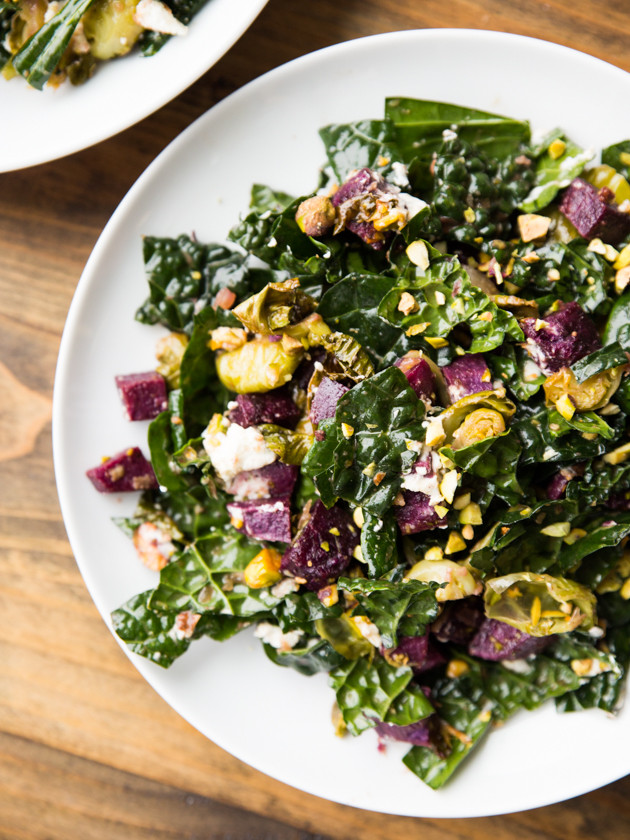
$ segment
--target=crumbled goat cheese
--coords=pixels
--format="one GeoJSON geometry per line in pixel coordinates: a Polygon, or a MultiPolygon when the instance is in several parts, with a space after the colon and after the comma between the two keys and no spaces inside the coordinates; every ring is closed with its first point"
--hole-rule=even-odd
{"type": "Polygon", "coordinates": [[[289,577],[285,577],[271,588],[270,593],[277,598],[283,598],[299,589],[299,585],[294,578],[289,577]]]}
{"type": "Polygon", "coordinates": [[[400,162],[392,162],[391,172],[388,176],[388,180],[393,184],[399,187],[404,187],[409,186],[408,169],[406,165],[400,162]]]}
{"type": "Polygon", "coordinates": [[[520,658],[519,659],[509,660],[504,660],[500,663],[503,667],[511,672],[522,675],[527,674],[531,671],[531,666],[526,659],[520,658]]]}
{"type": "Polygon", "coordinates": [[[187,27],[173,15],[172,11],[163,3],[158,0],[140,0],[135,9],[133,15],[134,22],[146,29],[166,34],[183,36],[187,34],[187,27]]]}
{"type": "Polygon", "coordinates": [[[376,648],[379,649],[382,645],[382,641],[380,633],[376,625],[364,616],[357,616],[352,619],[357,629],[366,640],[376,648]]]}
{"type": "Polygon", "coordinates": [[[208,434],[206,429],[203,435],[203,445],[210,458],[213,467],[223,480],[228,483],[237,475],[242,472],[261,468],[276,460],[276,454],[267,447],[263,435],[254,427],[244,428],[235,423],[231,423],[226,432],[215,432],[208,434]]]}
{"type": "Polygon", "coordinates": [[[266,622],[260,622],[255,629],[254,635],[265,643],[277,649],[285,652],[292,649],[296,645],[303,635],[302,631],[294,630],[284,633],[279,626],[266,622]]]}

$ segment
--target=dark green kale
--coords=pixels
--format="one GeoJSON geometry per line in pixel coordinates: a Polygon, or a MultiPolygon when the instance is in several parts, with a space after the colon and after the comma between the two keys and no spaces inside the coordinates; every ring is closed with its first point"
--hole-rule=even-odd
{"type": "MultiPolygon", "coordinates": [[[[208,0],[164,0],[165,4],[169,7],[175,17],[186,26],[205,4],[208,0]]],[[[170,38],[171,36],[152,30],[145,30],[137,41],[141,51],[144,56],[151,56],[158,52],[170,38]]]]}

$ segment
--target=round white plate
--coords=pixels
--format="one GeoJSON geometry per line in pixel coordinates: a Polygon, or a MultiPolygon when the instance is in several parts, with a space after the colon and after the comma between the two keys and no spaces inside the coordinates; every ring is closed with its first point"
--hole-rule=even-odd
{"type": "Polygon", "coordinates": [[[86,84],[75,87],[66,82],[57,89],[47,87],[42,91],[34,90],[21,77],[7,81],[0,76],[0,112],[3,116],[4,127],[0,134],[0,172],[7,172],[54,160],[88,147],[116,134],[148,116],[185,90],[222,57],[248,27],[266,4],[267,0],[209,0],[194,18],[185,37],[172,37],[156,55],[145,58],[137,52],[98,65],[95,75],[86,84]]]}
{"type": "MultiPolygon", "coordinates": [[[[141,250],[142,234],[169,235],[195,231],[201,241],[221,240],[248,204],[251,183],[258,182],[299,195],[314,190],[325,153],[316,131],[329,122],[382,117],[385,96],[410,96],[458,103],[530,120],[535,130],[562,126],[575,141],[596,148],[627,138],[629,125],[622,105],[630,100],[630,75],[593,58],[552,44],[507,34],[458,30],[426,30],[381,35],[346,43],[303,57],[260,78],[223,101],[177,138],[144,173],[113,215],[88,262],[72,304],[60,352],[54,402],[54,449],[59,493],[67,529],[81,571],[103,618],[129,597],[155,585],[155,576],[140,564],[128,540],[109,519],[133,508],[135,499],[103,496],[92,489],[83,473],[102,457],[134,444],[145,446],[146,424],[125,422],[114,387],[113,375],[152,368],[156,330],[133,322],[134,311],[146,296],[141,250]]],[[[373,732],[357,738],[335,738],[330,720],[333,695],[323,675],[308,678],[271,664],[249,631],[223,644],[201,639],[168,671],[132,655],[134,664],[162,697],[196,728],[241,760],[299,789],[352,806],[403,815],[442,817],[481,816],[527,809],[570,798],[616,779],[630,771],[630,708],[614,720],[598,710],[560,716],[551,704],[535,713],[522,713],[491,735],[445,788],[435,793],[410,773],[399,760],[405,749],[396,744],[381,755],[373,732]]]]}

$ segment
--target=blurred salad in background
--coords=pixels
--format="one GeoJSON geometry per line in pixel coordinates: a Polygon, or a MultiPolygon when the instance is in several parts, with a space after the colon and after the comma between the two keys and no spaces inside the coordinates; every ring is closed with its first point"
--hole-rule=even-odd
{"type": "Polygon", "coordinates": [[[118,520],[145,564],[160,574],[154,588],[131,599],[112,614],[115,631],[137,653],[167,668],[200,636],[224,640],[250,625],[272,661],[307,675],[327,671],[334,696],[337,734],[375,731],[379,740],[409,743],[404,763],[431,787],[440,788],[493,724],[552,699],[565,712],[595,707],[613,713],[619,706],[630,655],[630,465],[628,356],[630,337],[630,141],[621,141],[595,156],[557,131],[534,143],[527,122],[445,103],[389,98],[384,118],[322,128],[327,160],[313,195],[295,197],[255,184],[250,209],[228,235],[232,244],[204,244],[192,237],[144,238],[144,256],[150,293],[135,317],[165,327],[157,344],[157,370],[120,373],[117,386],[129,420],[148,421],[148,451],[125,449],[87,472],[101,492],[142,491],[135,516],[118,520]]]}
{"type": "Polygon", "coordinates": [[[74,85],[82,84],[92,76],[99,62],[126,55],[134,48],[146,56],[154,55],[172,35],[185,36],[188,24],[206,0],[65,0],[3,0],[0,4],[0,68],[6,80],[21,75],[31,86],[41,90],[47,84],[55,87],[67,80],[74,85]]]}

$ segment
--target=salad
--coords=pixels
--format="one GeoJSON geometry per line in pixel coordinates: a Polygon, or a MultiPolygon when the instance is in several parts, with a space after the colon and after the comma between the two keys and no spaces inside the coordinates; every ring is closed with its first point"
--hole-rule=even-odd
{"type": "Polygon", "coordinates": [[[630,140],[608,147],[597,161],[558,130],[535,142],[526,122],[452,105],[407,99],[388,99],[383,118],[321,129],[327,159],[313,195],[296,197],[254,184],[250,211],[230,230],[230,245],[200,242],[194,237],[144,238],[144,256],[150,292],[136,319],[162,327],[154,371],[122,372],[116,382],[129,421],[150,421],[146,453],[132,446],[87,471],[98,491],[142,491],[134,516],[118,519],[142,561],[160,575],[154,586],[112,613],[113,628],[133,651],[167,668],[200,636],[223,641],[249,626],[272,661],[307,675],[326,671],[334,696],[334,728],[339,735],[375,730],[380,742],[408,742],[404,764],[434,789],[443,785],[486,733],[516,712],[553,700],[560,711],[619,708],[630,655],[630,553],[630,440],[628,436],[630,317],[630,140]]]}
{"type": "Polygon", "coordinates": [[[7,0],[0,4],[0,69],[7,80],[21,74],[32,87],[41,90],[47,84],[55,87],[68,79],[72,85],[82,84],[92,76],[99,62],[125,55],[137,46],[146,57],[155,54],[172,35],[184,36],[188,24],[206,0],[109,0],[7,0]]]}

